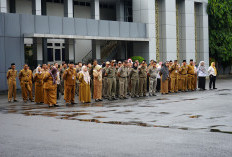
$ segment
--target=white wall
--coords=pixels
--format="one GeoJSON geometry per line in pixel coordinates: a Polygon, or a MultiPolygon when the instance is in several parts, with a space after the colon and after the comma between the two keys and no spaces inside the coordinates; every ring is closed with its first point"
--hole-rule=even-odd
{"type": "Polygon", "coordinates": [[[75,43],[75,61],[77,62],[82,61],[83,57],[85,57],[89,51],[90,52],[92,49],[92,41],[90,40],[76,40],[75,43]]]}
{"type": "Polygon", "coordinates": [[[91,17],[91,7],[85,6],[74,5],[74,17],[77,18],[83,18],[90,19],[91,17]]]}
{"type": "Polygon", "coordinates": [[[59,3],[54,3],[48,2],[46,3],[47,5],[47,15],[50,16],[57,16],[64,17],[64,5],[59,3]]]}
{"type": "Polygon", "coordinates": [[[30,0],[17,0],[15,1],[16,5],[16,13],[31,14],[32,14],[32,1],[30,0]]]}

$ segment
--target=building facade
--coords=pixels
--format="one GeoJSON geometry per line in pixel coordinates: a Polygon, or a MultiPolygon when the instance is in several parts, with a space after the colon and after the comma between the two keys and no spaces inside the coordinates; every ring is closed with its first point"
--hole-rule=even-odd
{"type": "Polygon", "coordinates": [[[141,56],[148,60],[153,59],[158,61],[173,60],[193,59],[197,62],[204,60],[208,67],[209,61],[208,22],[208,16],[206,11],[208,0],[0,0],[0,79],[2,82],[0,85],[0,91],[7,90],[6,73],[12,62],[16,63],[17,70],[21,69],[25,63],[35,67],[37,64],[74,61],[76,63],[80,61],[87,62],[91,59],[98,59],[104,61],[112,59],[125,59],[134,56],[141,56]]]}

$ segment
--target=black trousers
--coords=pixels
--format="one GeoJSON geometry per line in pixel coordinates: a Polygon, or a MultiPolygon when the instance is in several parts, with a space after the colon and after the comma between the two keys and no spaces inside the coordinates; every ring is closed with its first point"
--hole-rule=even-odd
{"type": "Polygon", "coordinates": [[[211,89],[213,83],[213,88],[217,88],[215,87],[216,77],[217,76],[210,75],[209,78],[210,78],[209,87],[211,89]]]}
{"type": "Polygon", "coordinates": [[[202,89],[206,89],[205,88],[206,77],[198,77],[198,88],[202,89]]]}
{"type": "Polygon", "coordinates": [[[160,91],[161,81],[160,83],[160,78],[157,78],[157,82],[156,91],[159,92],[160,91]]]}

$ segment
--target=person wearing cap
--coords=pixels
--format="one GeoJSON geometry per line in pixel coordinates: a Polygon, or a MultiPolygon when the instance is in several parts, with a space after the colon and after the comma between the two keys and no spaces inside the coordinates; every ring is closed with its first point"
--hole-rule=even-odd
{"type": "Polygon", "coordinates": [[[108,61],[107,60],[106,65],[102,70],[103,84],[103,88],[102,86],[103,90],[102,92],[103,98],[109,99],[108,98],[108,88],[109,86],[108,85],[107,76],[105,75],[106,71],[109,67],[110,66],[110,62],[108,61]]]}
{"type": "Polygon", "coordinates": [[[115,61],[113,59],[111,62],[111,66],[110,64],[109,68],[106,69],[105,76],[107,76],[108,86],[108,98],[110,101],[115,100],[117,100],[115,96],[116,94],[116,74],[115,76],[116,72],[116,67],[114,65],[115,61]]]}
{"type": "Polygon", "coordinates": [[[12,94],[14,98],[14,101],[18,101],[16,99],[16,87],[17,89],[16,84],[17,70],[14,68],[16,68],[15,63],[12,63],[11,66],[12,67],[8,70],[7,75],[8,91],[8,102],[11,102],[12,98],[12,94]]]}
{"type": "Polygon", "coordinates": [[[187,71],[188,67],[186,63],[186,60],[183,60],[183,62],[179,70],[181,83],[180,82],[181,86],[180,85],[181,88],[179,89],[183,92],[186,92],[187,90],[187,71]]]}
{"type": "Polygon", "coordinates": [[[139,68],[139,93],[140,97],[144,97],[146,96],[147,88],[147,69],[145,60],[144,60],[139,68]]]}
{"type": "Polygon", "coordinates": [[[102,69],[101,71],[102,67],[100,65],[96,65],[93,71],[93,75],[94,89],[93,100],[94,98],[96,102],[102,101],[102,69]]]}
{"type": "Polygon", "coordinates": [[[195,72],[193,63],[193,59],[190,59],[190,64],[188,66],[188,73],[187,71],[188,77],[188,81],[187,79],[188,85],[188,89],[189,91],[193,91],[195,88],[195,72]]]}
{"type": "Polygon", "coordinates": [[[151,64],[149,70],[148,68],[149,83],[149,96],[156,96],[155,94],[156,90],[157,80],[158,70],[156,66],[156,62],[154,60],[152,63],[152,67],[151,64]]]}
{"type": "Polygon", "coordinates": [[[32,78],[32,73],[29,69],[27,64],[25,64],[24,66],[24,70],[23,68],[19,73],[19,77],[18,75],[19,78],[22,91],[22,96],[25,103],[27,102],[28,98],[29,95],[29,99],[32,101],[30,102],[33,102],[32,91],[29,81],[30,82],[32,78]]]}
{"type": "Polygon", "coordinates": [[[175,93],[173,92],[177,93],[178,91],[178,80],[177,76],[179,72],[179,68],[177,62],[177,60],[174,60],[174,64],[169,67],[169,70],[171,82],[171,91],[170,89],[171,93],[175,93]]]}
{"type": "Polygon", "coordinates": [[[64,74],[63,75],[63,80],[67,81],[66,82],[66,86],[65,91],[66,95],[65,102],[66,100],[66,105],[75,104],[75,89],[77,74],[76,70],[74,69],[74,65],[72,61],[69,65],[69,68],[65,70],[64,74]]]}
{"type": "Polygon", "coordinates": [[[123,65],[118,69],[119,83],[119,98],[122,99],[127,99],[127,84],[128,86],[127,80],[128,72],[128,68],[127,66],[128,62],[126,59],[123,63],[123,65]]]}

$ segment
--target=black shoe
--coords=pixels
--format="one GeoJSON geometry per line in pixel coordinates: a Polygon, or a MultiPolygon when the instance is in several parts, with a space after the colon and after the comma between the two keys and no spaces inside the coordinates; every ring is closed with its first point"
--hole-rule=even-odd
{"type": "Polygon", "coordinates": [[[110,101],[114,100],[112,98],[108,98],[109,102],[110,101]]]}
{"type": "Polygon", "coordinates": [[[14,102],[19,102],[16,100],[14,100],[14,102]]]}
{"type": "Polygon", "coordinates": [[[124,98],[123,97],[119,97],[119,99],[123,100],[124,98]]]}
{"type": "Polygon", "coordinates": [[[78,103],[72,102],[70,103],[73,105],[78,103]]]}
{"type": "Polygon", "coordinates": [[[59,107],[60,106],[56,104],[52,105],[55,107],[59,107]]]}
{"type": "Polygon", "coordinates": [[[99,101],[103,101],[103,99],[98,99],[99,101]]]}
{"type": "Polygon", "coordinates": [[[127,97],[123,97],[125,99],[129,99],[127,97]]]}
{"type": "Polygon", "coordinates": [[[218,88],[214,88],[212,89],[216,89],[218,88]]]}
{"type": "Polygon", "coordinates": [[[11,100],[8,100],[9,103],[11,103],[11,100]]]}
{"type": "Polygon", "coordinates": [[[34,102],[34,100],[31,100],[31,102],[34,102]]]}
{"type": "Polygon", "coordinates": [[[135,96],[131,96],[131,98],[135,98],[135,96]]]}
{"type": "Polygon", "coordinates": [[[99,100],[97,99],[95,99],[95,102],[99,102],[99,100]]]}
{"type": "Polygon", "coordinates": [[[69,106],[70,104],[71,103],[66,103],[66,106],[69,106]]]}
{"type": "Polygon", "coordinates": [[[118,99],[114,97],[113,100],[118,100],[118,99]]]}
{"type": "Polygon", "coordinates": [[[158,96],[155,94],[153,94],[153,96],[158,96]]]}

